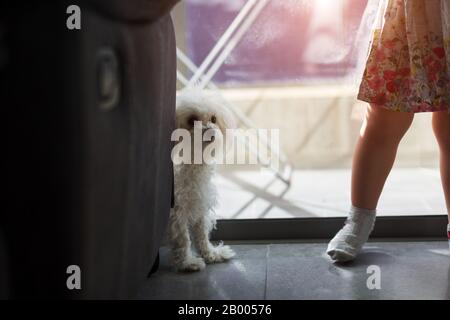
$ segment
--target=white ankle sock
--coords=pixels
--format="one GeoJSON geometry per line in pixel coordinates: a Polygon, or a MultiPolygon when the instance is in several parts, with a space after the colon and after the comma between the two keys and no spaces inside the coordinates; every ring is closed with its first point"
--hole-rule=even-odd
{"type": "Polygon", "coordinates": [[[352,206],[348,217],[343,228],[342,228],[330,242],[328,246],[327,253],[333,260],[340,262],[346,262],[354,259],[366,241],[367,241],[375,223],[376,210],[363,209],[352,206]]]}

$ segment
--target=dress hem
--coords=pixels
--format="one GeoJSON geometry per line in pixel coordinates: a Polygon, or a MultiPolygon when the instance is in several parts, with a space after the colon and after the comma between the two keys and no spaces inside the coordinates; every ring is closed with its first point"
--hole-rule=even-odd
{"type": "Polygon", "coordinates": [[[381,108],[396,112],[411,113],[413,114],[418,113],[429,113],[440,112],[448,112],[450,115],[450,106],[439,109],[421,110],[419,109],[415,110],[411,110],[405,111],[407,110],[402,110],[393,106],[388,103],[385,103],[381,104],[374,99],[375,98],[366,97],[359,95],[358,94],[357,99],[357,100],[369,103],[381,108]]]}

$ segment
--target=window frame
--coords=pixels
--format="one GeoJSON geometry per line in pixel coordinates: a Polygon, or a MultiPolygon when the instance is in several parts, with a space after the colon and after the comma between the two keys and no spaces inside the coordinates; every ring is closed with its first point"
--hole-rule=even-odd
{"type": "MultiPolygon", "coordinates": [[[[328,240],[334,237],[337,231],[344,225],[346,217],[332,217],[330,218],[291,218],[269,219],[238,219],[226,220],[222,219],[217,221],[217,229],[212,232],[212,240],[237,241],[272,240],[328,240]]],[[[411,239],[442,240],[446,239],[446,228],[448,221],[447,215],[424,215],[422,216],[385,216],[377,217],[375,227],[371,235],[371,239],[380,239],[384,238],[395,239],[411,239]]]]}

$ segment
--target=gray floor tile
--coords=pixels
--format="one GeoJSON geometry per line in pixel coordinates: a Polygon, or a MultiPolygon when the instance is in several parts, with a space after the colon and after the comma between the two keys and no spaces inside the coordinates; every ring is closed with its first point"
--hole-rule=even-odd
{"type": "Polygon", "coordinates": [[[447,241],[439,242],[387,242],[369,243],[355,262],[341,265],[333,264],[325,254],[326,244],[303,243],[260,245],[232,245],[237,254],[235,259],[228,263],[207,266],[203,272],[186,274],[174,272],[169,263],[167,249],[162,249],[162,258],[160,270],[148,280],[137,298],[142,299],[314,299],[450,299],[450,260],[447,241]],[[379,266],[381,273],[381,290],[369,290],[366,284],[368,277],[367,268],[372,265],[379,266]]]}
{"type": "Polygon", "coordinates": [[[147,282],[137,298],[144,299],[224,299],[240,299],[244,300],[249,299],[264,299],[266,274],[266,261],[267,245],[237,245],[232,247],[236,251],[237,257],[226,263],[207,265],[204,271],[193,273],[176,273],[170,265],[168,250],[164,247],[161,251],[161,260],[160,269],[147,282]]]}
{"type": "Polygon", "coordinates": [[[423,243],[369,243],[362,254],[352,263],[341,265],[332,264],[325,254],[326,244],[306,244],[272,245],[269,250],[267,289],[267,299],[450,299],[450,260],[448,254],[448,244],[444,242],[427,242],[423,243]],[[379,266],[381,273],[381,290],[368,290],[366,283],[369,276],[366,269],[371,265],[379,266]]]}

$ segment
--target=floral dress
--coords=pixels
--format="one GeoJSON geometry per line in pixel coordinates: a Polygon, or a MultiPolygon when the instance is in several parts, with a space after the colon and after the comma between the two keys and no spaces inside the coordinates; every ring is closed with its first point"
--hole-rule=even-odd
{"type": "Polygon", "coordinates": [[[372,44],[358,95],[358,99],[392,110],[412,113],[421,112],[448,111],[450,114],[450,0],[386,0],[383,8],[384,12],[379,25],[374,31],[372,44]]]}

